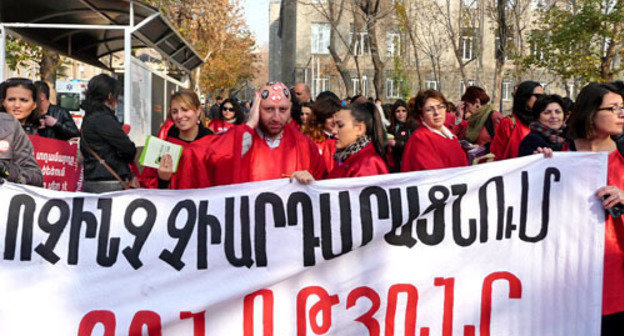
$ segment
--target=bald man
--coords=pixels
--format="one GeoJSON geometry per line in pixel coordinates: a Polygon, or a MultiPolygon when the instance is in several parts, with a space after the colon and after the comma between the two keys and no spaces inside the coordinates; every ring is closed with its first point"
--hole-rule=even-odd
{"type": "Polygon", "coordinates": [[[302,104],[311,102],[311,93],[310,89],[308,85],[304,83],[299,83],[295,85],[294,90],[295,98],[298,103],[298,104],[303,105],[302,104]]]}
{"type": "Polygon", "coordinates": [[[251,109],[248,122],[231,128],[216,141],[209,144],[206,149],[208,153],[207,157],[210,161],[212,185],[218,185],[277,179],[288,177],[295,171],[307,170],[316,179],[323,179],[326,174],[326,166],[314,142],[298,131],[289,121],[292,103],[289,90],[285,85],[279,82],[272,82],[262,87],[257,93],[251,109]]]}

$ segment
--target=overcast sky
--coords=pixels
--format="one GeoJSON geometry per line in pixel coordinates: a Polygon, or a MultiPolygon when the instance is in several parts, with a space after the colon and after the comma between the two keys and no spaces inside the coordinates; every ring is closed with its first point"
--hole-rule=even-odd
{"type": "Polygon", "coordinates": [[[245,19],[247,24],[255,35],[259,46],[262,46],[268,42],[269,20],[269,4],[270,0],[244,0],[243,3],[245,11],[245,19]]]}

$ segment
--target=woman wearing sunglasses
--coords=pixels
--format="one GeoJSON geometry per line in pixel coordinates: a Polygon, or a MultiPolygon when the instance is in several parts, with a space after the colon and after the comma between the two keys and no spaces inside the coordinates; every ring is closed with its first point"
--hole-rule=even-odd
{"type": "Polygon", "coordinates": [[[428,90],[419,92],[415,98],[414,105],[415,117],[420,121],[420,125],[408,140],[404,151],[401,168],[402,172],[437,169],[464,166],[468,165],[467,158],[457,138],[444,124],[446,119],[447,101],[441,93],[435,90],[430,89],[428,90]]]}
{"type": "Polygon", "coordinates": [[[227,130],[234,125],[238,125],[244,123],[245,116],[243,112],[241,107],[236,100],[232,99],[226,99],[221,103],[220,108],[220,113],[218,119],[212,120],[209,126],[214,132],[218,134],[223,133],[227,130]]]}

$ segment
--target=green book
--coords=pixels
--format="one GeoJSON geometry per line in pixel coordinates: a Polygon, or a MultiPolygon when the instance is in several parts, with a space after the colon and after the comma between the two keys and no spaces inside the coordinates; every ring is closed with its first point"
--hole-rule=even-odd
{"type": "Polygon", "coordinates": [[[172,156],[173,170],[174,174],[177,170],[178,165],[182,153],[183,147],[180,145],[175,144],[150,135],[147,138],[141,155],[139,161],[142,166],[154,168],[158,169],[162,155],[168,154],[172,156]]]}

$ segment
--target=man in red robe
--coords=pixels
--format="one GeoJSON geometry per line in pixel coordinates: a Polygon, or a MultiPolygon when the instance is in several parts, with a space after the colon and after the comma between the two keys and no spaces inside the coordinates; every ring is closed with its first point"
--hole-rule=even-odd
{"type": "Polygon", "coordinates": [[[257,94],[247,123],[233,127],[207,146],[206,158],[209,162],[212,185],[219,185],[276,179],[287,177],[296,171],[307,170],[317,179],[323,179],[326,174],[326,166],[315,144],[288,122],[291,110],[290,92],[284,84],[278,82],[264,85],[257,94]]]}

